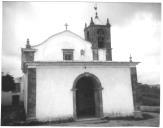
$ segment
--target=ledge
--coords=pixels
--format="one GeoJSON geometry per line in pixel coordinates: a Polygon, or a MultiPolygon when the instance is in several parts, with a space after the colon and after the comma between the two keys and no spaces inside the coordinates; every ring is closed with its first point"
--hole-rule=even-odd
{"type": "Polygon", "coordinates": [[[36,52],[37,50],[38,49],[26,48],[25,48],[20,49],[24,52],[36,52]]]}
{"type": "Polygon", "coordinates": [[[137,67],[135,66],[141,62],[126,62],[110,61],[52,61],[54,62],[47,61],[49,62],[41,61],[36,61],[32,62],[25,62],[26,66],[30,67],[41,66],[96,66],[96,67],[100,66],[119,67],[137,67]]]}

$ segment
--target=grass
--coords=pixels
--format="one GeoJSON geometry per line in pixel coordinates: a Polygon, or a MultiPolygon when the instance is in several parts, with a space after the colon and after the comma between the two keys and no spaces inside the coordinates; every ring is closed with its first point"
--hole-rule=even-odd
{"type": "Polygon", "coordinates": [[[151,86],[144,84],[138,83],[136,89],[136,97],[137,103],[140,103],[141,105],[150,106],[160,106],[160,88],[159,88],[156,86],[151,86]]]}
{"type": "MultiPolygon", "coordinates": [[[[1,110],[1,125],[4,126],[33,126],[48,125],[61,124],[63,123],[74,122],[73,118],[69,117],[71,118],[62,119],[58,119],[54,121],[25,121],[25,114],[24,107],[22,106],[10,106],[6,107],[2,107],[1,110]]],[[[159,106],[157,107],[146,106],[142,106],[143,109],[144,107],[143,118],[141,119],[136,119],[132,116],[124,117],[104,117],[101,121],[100,123],[107,123],[107,122],[112,120],[113,121],[137,121],[141,120],[143,121],[154,118],[151,114],[148,114],[148,112],[154,112],[159,114],[159,111],[152,111],[156,108],[158,110],[159,110],[159,106]]],[[[94,122],[97,123],[99,122],[94,122]]]]}
{"type": "Polygon", "coordinates": [[[139,119],[140,118],[134,118],[134,116],[120,117],[104,117],[103,120],[129,120],[127,121],[135,120],[133,121],[138,120],[145,120],[153,118],[154,117],[147,113],[142,113],[143,118],[139,119]]]}
{"type": "MultiPolygon", "coordinates": [[[[73,118],[68,118],[66,119],[59,119],[55,121],[44,121],[46,122],[42,121],[38,121],[22,122],[17,122],[13,123],[13,126],[40,126],[42,125],[47,126],[55,124],[55,125],[60,124],[74,122],[73,118]]],[[[132,116],[124,117],[103,117],[105,118],[101,119],[100,123],[99,121],[92,123],[95,124],[104,123],[108,123],[110,121],[136,121],[145,120],[143,121],[154,118],[153,116],[147,113],[143,113],[143,118],[141,119],[136,119],[132,116]]]]}
{"type": "Polygon", "coordinates": [[[160,107],[158,106],[140,106],[140,110],[144,112],[151,112],[160,113],[160,107]]]}
{"type": "Polygon", "coordinates": [[[27,121],[17,122],[13,122],[12,126],[39,126],[44,125],[57,124],[71,122],[75,121],[72,119],[74,118],[68,118],[66,119],[60,119],[53,121],[36,121],[38,120],[32,121],[27,121]]]}
{"type": "Polygon", "coordinates": [[[26,119],[25,115],[25,111],[23,106],[7,106],[3,107],[2,105],[1,110],[1,125],[4,126],[31,126],[44,125],[48,125],[52,123],[57,123],[55,124],[63,123],[72,122],[74,121],[73,118],[69,117],[71,118],[61,119],[57,119],[54,121],[45,121],[45,122],[34,120],[36,121],[28,121],[24,120],[26,119]]]}
{"type": "MultiPolygon", "coordinates": [[[[73,118],[59,119],[58,119],[54,121],[44,121],[46,122],[40,121],[25,121],[25,114],[23,109],[22,106],[16,106],[12,107],[8,107],[2,108],[2,126],[37,126],[44,125],[59,124],[71,122],[74,122],[73,118]]],[[[100,123],[107,123],[107,122],[112,120],[115,121],[113,120],[119,121],[117,120],[126,121],[131,121],[146,120],[154,118],[154,117],[147,113],[143,113],[143,118],[141,119],[136,119],[132,116],[124,117],[105,117],[101,120],[102,122],[100,123]]]]}

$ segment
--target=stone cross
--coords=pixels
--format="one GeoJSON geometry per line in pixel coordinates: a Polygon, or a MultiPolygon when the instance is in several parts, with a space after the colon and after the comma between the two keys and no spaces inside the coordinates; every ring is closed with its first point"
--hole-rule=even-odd
{"type": "Polygon", "coordinates": [[[66,23],[65,26],[67,31],[67,27],[70,26],[66,23]]]}
{"type": "Polygon", "coordinates": [[[130,53],[129,61],[132,62],[132,57],[130,53]]]}

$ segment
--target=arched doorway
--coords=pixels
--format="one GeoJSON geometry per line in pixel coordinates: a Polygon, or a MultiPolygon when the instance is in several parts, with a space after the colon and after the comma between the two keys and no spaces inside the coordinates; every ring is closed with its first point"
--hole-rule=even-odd
{"type": "Polygon", "coordinates": [[[99,80],[95,75],[88,73],[84,73],[80,75],[79,75],[76,79],[73,86],[73,98],[74,114],[74,118],[81,118],[98,117],[102,117],[103,115],[102,95],[102,89],[101,84],[99,80]]]}

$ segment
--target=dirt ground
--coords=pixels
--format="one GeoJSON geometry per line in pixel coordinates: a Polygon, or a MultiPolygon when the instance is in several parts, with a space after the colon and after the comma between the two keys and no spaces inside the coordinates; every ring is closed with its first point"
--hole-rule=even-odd
{"type": "Polygon", "coordinates": [[[138,126],[155,127],[159,127],[159,113],[155,113],[147,112],[149,113],[144,113],[144,119],[140,120],[130,119],[105,119],[101,120],[99,119],[85,120],[81,120],[73,122],[63,123],[61,123],[57,124],[52,122],[47,124],[42,124],[48,126],[50,126],[48,125],[53,126],[75,126],[73,127],[81,126],[98,127],[112,127],[116,126],[114,127],[121,126],[138,126]]]}

